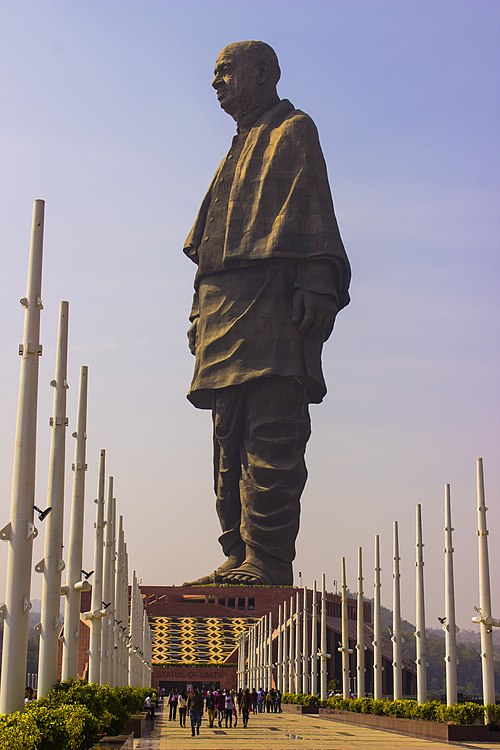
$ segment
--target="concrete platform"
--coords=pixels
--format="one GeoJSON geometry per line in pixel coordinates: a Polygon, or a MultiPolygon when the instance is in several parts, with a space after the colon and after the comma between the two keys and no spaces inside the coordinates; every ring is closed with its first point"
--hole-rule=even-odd
{"type": "Polygon", "coordinates": [[[485,750],[498,750],[499,744],[479,743],[448,743],[409,737],[382,731],[324,720],[315,715],[273,714],[263,714],[251,715],[248,727],[244,728],[240,720],[235,728],[209,729],[207,719],[203,718],[200,735],[193,738],[189,726],[180,729],[178,721],[170,723],[160,708],[149,736],[134,740],[134,750],[190,750],[195,747],[204,750],[441,750],[455,748],[475,748],[485,750]]]}

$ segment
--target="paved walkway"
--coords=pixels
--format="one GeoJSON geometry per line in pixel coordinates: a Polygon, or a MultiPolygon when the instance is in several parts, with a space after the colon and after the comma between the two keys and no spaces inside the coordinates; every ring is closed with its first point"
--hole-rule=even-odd
{"type": "Polygon", "coordinates": [[[401,735],[319,719],[318,716],[287,714],[263,714],[251,715],[247,729],[243,727],[240,720],[236,729],[210,729],[204,717],[199,736],[192,738],[189,726],[182,730],[177,722],[169,722],[160,708],[149,738],[145,737],[134,741],[134,750],[190,750],[195,747],[204,750],[440,750],[458,748],[490,750],[499,750],[500,745],[485,743],[445,743],[412,738],[401,735]]]}

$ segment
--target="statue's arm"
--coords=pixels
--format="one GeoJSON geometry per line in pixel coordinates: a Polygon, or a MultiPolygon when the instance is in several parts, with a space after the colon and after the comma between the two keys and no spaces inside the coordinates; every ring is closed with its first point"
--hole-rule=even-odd
{"type": "Polygon", "coordinates": [[[196,289],[193,296],[193,301],[189,318],[191,325],[187,333],[189,349],[194,356],[196,352],[197,325],[199,316],[199,301],[198,292],[196,289]]]}
{"type": "Polygon", "coordinates": [[[308,336],[321,335],[323,342],[328,339],[333,329],[335,318],[339,308],[339,294],[342,283],[342,266],[333,259],[326,259],[316,258],[306,262],[298,263],[293,295],[293,322],[297,324],[301,333],[308,336]]]}

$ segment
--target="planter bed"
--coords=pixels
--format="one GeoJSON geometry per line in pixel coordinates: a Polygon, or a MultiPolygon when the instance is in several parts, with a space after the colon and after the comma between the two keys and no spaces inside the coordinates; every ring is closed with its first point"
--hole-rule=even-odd
{"type": "MultiPolygon", "coordinates": [[[[415,737],[445,741],[469,741],[500,742],[500,730],[491,728],[487,725],[459,725],[378,715],[358,713],[319,708],[319,717],[324,719],[393,732],[415,737]]],[[[300,705],[295,708],[302,708],[300,705]]]]}
{"type": "Polygon", "coordinates": [[[142,712],[142,713],[133,715],[128,723],[123,730],[125,734],[133,733],[134,738],[140,738],[144,736],[146,723],[150,721],[147,718],[147,712],[142,712]]]}
{"type": "Polygon", "coordinates": [[[319,705],[308,705],[294,704],[282,703],[281,705],[282,711],[286,713],[307,714],[318,714],[319,710],[319,705]]]}
{"type": "Polygon", "coordinates": [[[100,741],[98,745],[94,746],[94,750],[132,750],[134,738],[133,732],[129,734],[126,734],[114,736],[104,736],[100,741]]]}

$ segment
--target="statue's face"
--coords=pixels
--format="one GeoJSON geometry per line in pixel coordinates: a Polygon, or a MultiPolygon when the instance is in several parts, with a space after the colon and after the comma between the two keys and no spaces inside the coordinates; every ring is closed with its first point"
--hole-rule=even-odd
{"type": "Polygon", "coordinates": [[[237,119],[239,114],[251,103],[255,103],[261,94],[261,87],[257,84],[258,72],[258,67],[248,54],[234,46],[223,49],[217,58],[212,85],[217,94],[217,98],[221,106],[228,114],[237,119]]]}

